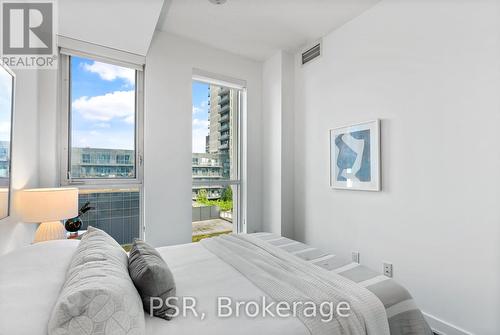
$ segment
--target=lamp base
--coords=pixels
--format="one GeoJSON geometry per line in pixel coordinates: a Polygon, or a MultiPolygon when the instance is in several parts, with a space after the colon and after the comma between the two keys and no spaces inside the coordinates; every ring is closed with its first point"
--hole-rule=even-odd
{"type": "Polygon", "coordinates": [[[45,222],[41,223],[35,233],[35,237],[32,243],[36,243],[50,240],[65,239],[66,235],[65,229],[60,221],[54,221],[50,222],[45,222]]]}

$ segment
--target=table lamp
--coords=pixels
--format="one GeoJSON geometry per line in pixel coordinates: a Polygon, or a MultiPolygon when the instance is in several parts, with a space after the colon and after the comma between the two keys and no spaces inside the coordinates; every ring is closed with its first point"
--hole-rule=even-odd
{"type": "Polygon", "coordinates": [[[4,218],[8,216],[9,214],[9,189],[7,188],[0,188],[0,218],[4,218]]]}
{"type": "Polygon", "coordinates": [[[64,239],[66,235],[65,229],[60,220],[72,218],[78,216],[78,188],[39,188],[37,189],[27,189],[21,190],[19,194],[18,203],[23,222],[34,223],[41,223],[36,231],[33,243],[50,240],[59,239],[64,239]]]}

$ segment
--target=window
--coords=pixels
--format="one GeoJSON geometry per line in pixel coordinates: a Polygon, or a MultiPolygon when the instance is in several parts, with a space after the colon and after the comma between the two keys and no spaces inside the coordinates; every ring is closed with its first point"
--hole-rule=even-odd
{"type": "Polygon", "coordinates": [[[106,231],[120,243],[127,244],[142,236],[141,212],[142,172],[142,95],[143,75],[141,66],[108,60],[105,61],[78,53],[65,52],[61,58],[61,74],[62,78],[61,93],[62,131],[61,184],[80,187],[79,205],[89,202],[94,209],[86,213],[82,218],[84,230],[90,224],[106,231]]]}
{"type": "Polygon", "coordinates": [[[137,86],[138,76],[141,72],[135,69],[97,61],[92,59],[74,56],[67,57],[69,70],[68,101],[68,155],[67,178],[71,180],[90,179],[137,179],[137,163],[138,159],[125,161],[137,156],[138,116],[137,86]],[[131,164],[126,174],[118,168],[117,164],[131,164]],[[88,165],[92,164],[94,168],[88,169],[81,169],[81,163],[88,165]]]}
{"type": "Polygon", "coordinates": [[[89,154],[82,154],[82,163],[91,163],[91,157],[90,159],[91,155],[89,154]]]}
{"type": "MultiPolygon", "coordinates": [[[[110,164],[110,154],[108,153],[98,153],[97,156],[98,157],[97,162],[99,164],[110,164]]],[[[111,151],[113,149],[104,149],[107,151],[111,151]]],[[[113,177],[111,176],[104,176],[107,177],[113,177]]]]}
{"type": "Polygon", "coordinates": [[[242,228],[240,204],[241,196],[241,183],[240,164],[241,150],[240,127],[241,99],[244,89],[231,88],[208,82],[193,81],[192,88],[193,109],[192,124],[192,214],[193,241],[198,241],[203,238],[230,232],[241,232],[242,228]]]}
{"type": "Polygon", "coordinates": [[[116,157],[116,163],[119,164],[130,164],[130,155],[122,155],[118,154],[116,157]]]}

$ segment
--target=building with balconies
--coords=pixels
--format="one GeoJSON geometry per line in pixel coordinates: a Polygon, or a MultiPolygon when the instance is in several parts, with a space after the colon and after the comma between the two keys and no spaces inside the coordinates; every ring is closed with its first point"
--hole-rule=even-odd
{"type": "MultiPolygon", "coordinates": [[[[210,180],[210,181],[222,179],[222,166],[220,163],[220,158],[218,154],[214,153],[193,153],[192,160],[192,177],[194,181],[198,181],[210,180]]],[[[198,183],[192,186],[192,200],[196,200],[198,198],[199,192],[203,189],[207,191],[207,198],[211,200],[219,199],[221,197],[224,187],[221,185],[204,185],[198,183]]]]}
{"type": "Polygon", "coordinates": [[[101,176],[106,178],[115,177],[135,177],[135,172],[134,168],[135,164],[135,156],[133,150],[112,149],[92,148],[83,148],[73,147],[71,154],[71,166],[72,178],[100,178],[101,176]]]}
{"type": "Polygon", "coordinates": [[[4,187],[9,185],[9,177],[10,155],[10,141],[0,141],[0,187],[4,187]]]}

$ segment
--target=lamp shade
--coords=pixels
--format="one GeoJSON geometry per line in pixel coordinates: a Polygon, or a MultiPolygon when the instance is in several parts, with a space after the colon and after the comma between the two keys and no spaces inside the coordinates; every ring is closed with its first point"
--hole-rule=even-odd
{"type": "Polygon", "coordinates": [[[60,221],[54,221],[50,222],[43,222],[36,231],[35,236],[33,243],[36,243],[51,240],[62,239],[66,238],[66,232],[63,226],[60,221]]]}
{"type": "Polygon", "coordinates": [[[3,218],[7,216],[9,211],[9,189],[7,188],[0,188],[0,218],[3,218]]]}
{"type": "Polygon", "coordinates": [[[26,189],[19,192],[18,205],[22,218],[24,222],[34,223],[56,221],[71,218],[78,216],[78,188],[39,188],[37,189],[26,189]]]}

